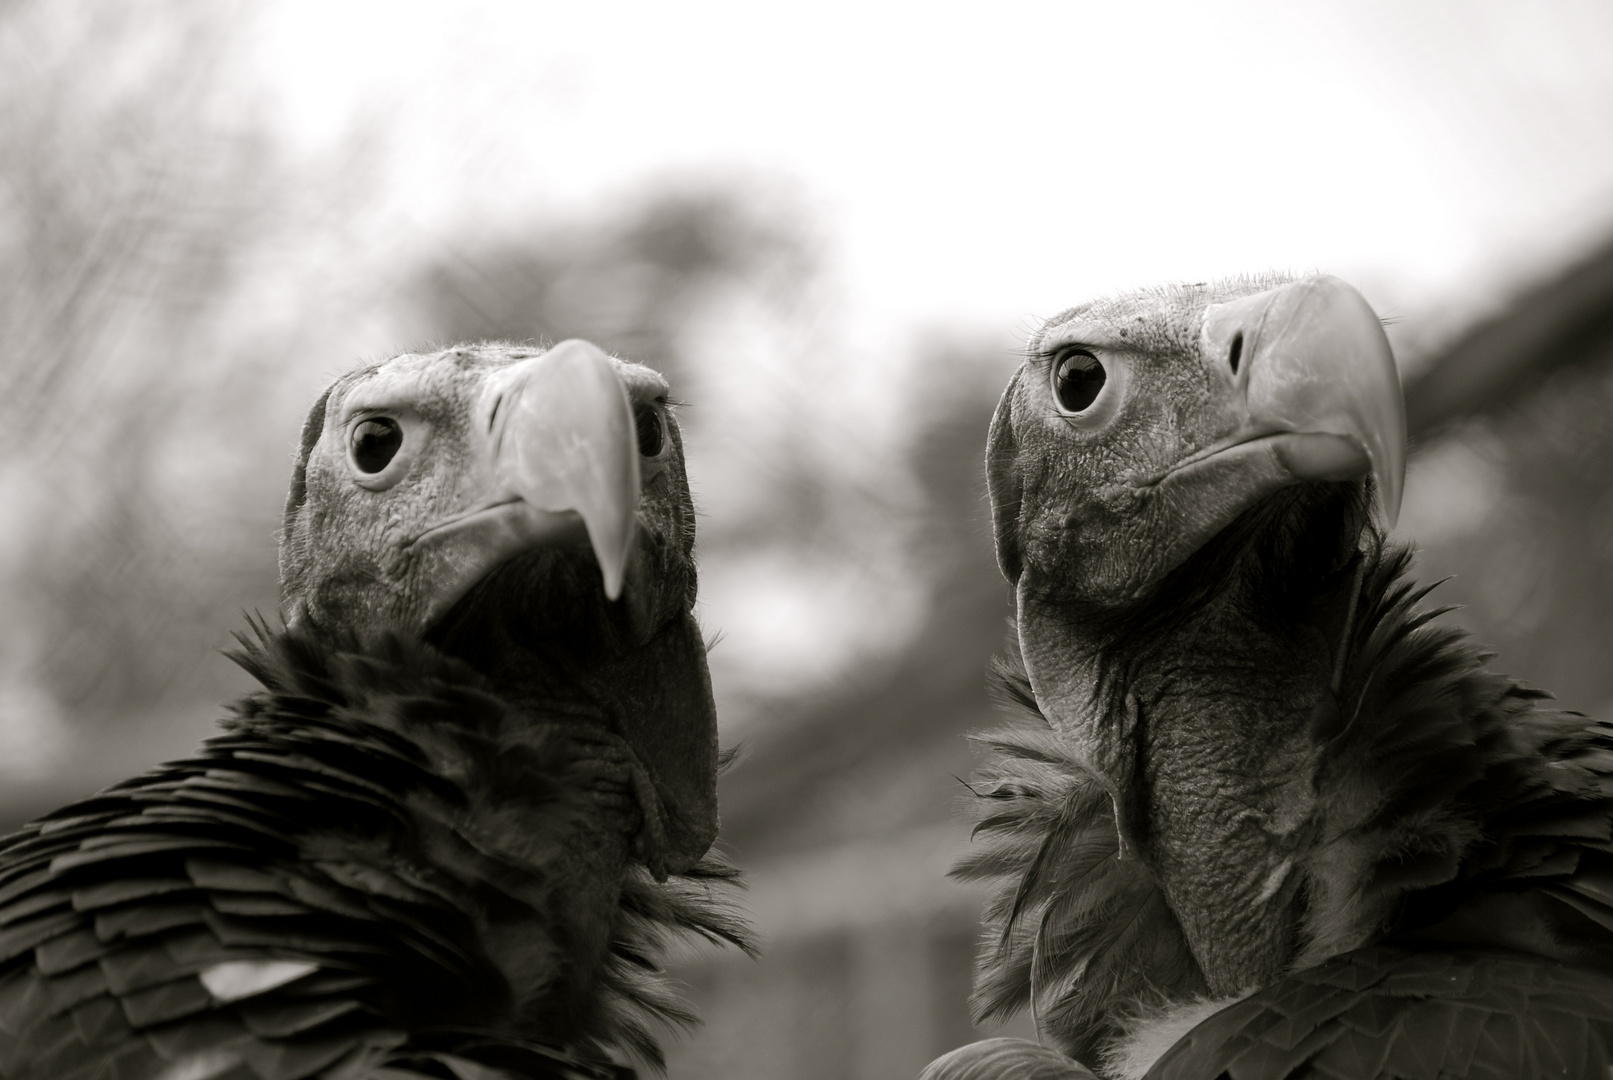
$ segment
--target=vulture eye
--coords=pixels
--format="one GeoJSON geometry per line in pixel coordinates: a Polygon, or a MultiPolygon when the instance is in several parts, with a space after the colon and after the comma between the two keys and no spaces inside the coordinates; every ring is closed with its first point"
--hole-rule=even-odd
{"type": "Polygon", "coordinates": [[[639,404],[635,409],[635,423],[639,452],[646,457],[655,457],[662,451],[665,439],[663,422],[659,410],[652,404],[639,404]]]}
{"type": "Polygon", "coordinates": [[[403,434],[401,427],[395,420],[385,417],[373,417],[364,420],[353,427],[351,437],[351,457],[358,469],[367,474],[379,473],[391,462],[402,446],[403,434]]]}
{"type": "Polygon", "coordinates": [[[1089,408],[1098,397],[1107,379],[1103,365],[1092,353],[1079,349],[1059,353],[1053,375],[1053,390],[1061,406],[1069,412],[1079,413],[1089,408]]]}

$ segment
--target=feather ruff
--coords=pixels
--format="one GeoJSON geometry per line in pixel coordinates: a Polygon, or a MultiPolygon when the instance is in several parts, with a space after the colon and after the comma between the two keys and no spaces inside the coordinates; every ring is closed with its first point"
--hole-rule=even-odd
{"type": "Polygon", "coordinates": [[[189,1077],[195,1080],[297,1080],[302,1077],[613,1078],[631,1074],[611,1058],[622,1051],[659,1068],[656,1032],[694,1021],[658,967],[668,939],[687,935],[754,948],[730,896],[738,874],[715,855],[663,884],[631,865],[609,918],[608,951],[586,1002],[573,1002],[559,1034],[543,1018],[543,984],[567,978],[573,967],[555,899],[578,885],[564,874],[613,802],[600,785],[597,747],[570,726],[516,714],[473,671],[425,645],[393,637],[335,648],[258,625],[234,657],[263,684],[198,752],[49,815],[0,842],[0,1077],[189,1077]]]}
{"type": "MultiPolygon", "coordinates": [[[[1488,658],[1455,629],[1432,624],[1445,609],[1419,609],[1429,590],[1407,582],[1410,554],[1370,531],[1359,557],[1366,561],[1335,711],[1313,728],[1322,754],[1309,850],[1301,860],[1303,927],[1289,971],[1303,972],[1382,943],[1416,949],[1525,949],[1541,963],[1580,970],[1594,983],[1613,972],[1613,726],[1545,705],[1546,696],[1484,669],[1488,658]]],[[[1205,995],[1206,982],[1160,890],[1141,861],[1121,861],[1110,797],[1070,754],[1037,708],[1021,663],[1013,652],[997,664],[1001,696],[1011,724],[976,737],[989,756],[974,781],[977,845],[954,869],[955,876],[1001,882],[989,903],[972,1004],[978,1020],[1032,1007],[1040,1031],[1069,1055],[1088,1062],[1101,1061],[1134,1019],[1205,995]]],[[[1391,949],[1378,960],[1392,966],[1403,953],[1391,949]]],[[[1246,1001],[1200,1027],[1238,1010],[1259,1011],[1246,1001]]],[[[1284,980],[1271,990],[1272,1000],[1282,1000],[1284,980]]]]}

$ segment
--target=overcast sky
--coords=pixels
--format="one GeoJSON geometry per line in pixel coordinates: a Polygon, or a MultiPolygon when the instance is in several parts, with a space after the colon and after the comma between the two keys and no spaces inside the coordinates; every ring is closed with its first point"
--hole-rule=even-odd
{"type": "Polygon", "coordinates": [[[308,147],[330,146],[363,124],[390,132],[398,153],[390,173],[395,214],[425,242],[477,219],[527,216],[605,200],[660,177],[747,175],[788,188],[824,229],[857,326],[878,337],[934,320],[1012,324],[1116,287],[1264,268],[1329,269],[1398,304],[1432,303],[1504,280],[1613,225],[1613,3],[1497,0],[1276,2],[942,3],[537,3],[286,0],[274,6],[260,36],[265,73],[282,92],[284,123],[308,147]]]}

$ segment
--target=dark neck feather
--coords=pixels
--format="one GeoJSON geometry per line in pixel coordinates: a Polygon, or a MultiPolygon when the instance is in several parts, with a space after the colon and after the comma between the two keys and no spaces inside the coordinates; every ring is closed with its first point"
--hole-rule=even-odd
{"type": "Polygon", "coordinates": [[[746,928],[717,888],[736,876],[718,857],[707,858],[683,875],[659,884],[633,853],[632,837],[642,827],[640,804],[596,703],[565,676],[523,687],[573,688],[538,707],[504,697],[487,676],[423,643],[387,636],[368,642],[318,640],[297,633],[275,634],[258,625],[255,639],[243,637],[235,658],[267,688],[242,702],[218,745],[254,739],[305,757],[377,790],[387,828],[357,828],[347,840],[323,834],[319,857],[394,870],[445,897],[447,909],[470,915],[473,939],[460,943],[508,984],[509,1014],[478,1017],[483,1025],[529,1038],[593,1047],[616,1045],[655,1065],[661,1060],[651,1028],[694,1021],[653,964],[669,934],[687,933],[751,948],[746,928]]]}
{"type": "Polygon", "coordinates": [[[1374,940],[1418,938],[1525,949],[1565,961],[1608,965],[1613,956],[1613,908],[1590,882],[1613,871],[1613,726],[1547,705],[1550,696],[1486,669],[1490,655],[1468,642],[1460,630],[1433,621],[1449,608],[1418,609],[1434,586],[1418,587],[1407,580],[1412,555],[1377,538],[1367,551],[1367,569],[1344,679],[1337,727],[1323,743],[1324,767],[1316,781],[1325,798],[1309,874],[1312,893],[1306,962],[1374,940]],[[1346,873],[1351,895],[1342,895],[1346,873]]]}

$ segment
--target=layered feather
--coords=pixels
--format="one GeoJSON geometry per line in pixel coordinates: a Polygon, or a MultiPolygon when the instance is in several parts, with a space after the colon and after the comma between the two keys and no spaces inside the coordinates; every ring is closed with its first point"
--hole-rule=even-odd
{"type": "Polygon", "coordinates": [[[1383,940],[1440,940],[1523,949],[1613,972],[1613,725],[1548,705],[1549,696],[1485,669],[1489,656],[1467,642],[1459,630],[1432,622],[1444,609],[1418,610],[1430,588],[1415,588],[1406,579],[1411,555],[1375,537],[1368,550],[1357,622],[1340,699],[1340,729],[1323,743],[1317,842],[1306,868],[1310,902],[1301,967],[1357,945],[1383,940]]]}
{"type": "Polygon", "coordinates": [[[601,970],[584,981],[568,948],[567,893],[593,887],[567,873],[585,850],[637,809],[614,788],[598,736],[561,716],[534,716],[499,699],[479,675],[427,646],[392,637],[338,648],[260,629],[237,657],[262,683],[195,757],[167,765],[39,820],[0,844],[0,1077],[296,1080],[302,1077],[615,1077],[623,1052],[659,1065],[655,1031],[691,1022],[658,968],[667,938],[687,934],[752,947],[729,895],[737,874],[716,857],[662,884],[636,864],[623,884],[600,887],[609,902],[609,948],[601,970]],[[588,990],[557,1022],[551,1012],[557,987],[588,990]]]}
{"type": "Polygon", "coordinates": [[[1224,1010],[1194,1028],[1149,1070],[1149,1080],[1271,1080],[1288,1076],[1333,1080],[1515,1080],[1551,1077],[1596,1080],[1606,1078],[1613,1039],[1613,977],[1530,954],[1498,950],[1410,950],[1375,946],[1349,952],[1315,967],[1304,969],[1224,1010]]]}
{"type": "MultiPolygon", "coordinates": [[[[1370,966],[1391,998],[1406,957],[1444,956],[1474,989],[1470,1007],[1513,1019],[1534,1000],[1516,989],[1524,983],[1565,1002],[1578,992],[1592,997],[1553,1030],[1584,1042],[1587,1062],[1606,1052],[1613,965],[1613,726],[1546,706],[1545,696],[1484,669],[1487,657],[1418,606],[1428,591],[1408,584],[1409,554],[1370,533],[1361,552],[1358,605],[1339,690],[1311,719],[1319,757],[1315,807],[1300,865],[1302,927],[1288,978],[1195,1028],[1194,1067],[1167,1075],[1216,1077],[1214,1039],[1248,1039],[1247,1025],[1285,1023],[1286,1037],[1315,1036],[1316,1045],[1227,1073],[1242,1080],[1308,1075],[1371,1077],[1380,1072],[1308,1071],[1324,1043],[1380,1006],[1370,985],[1296,1021],[1281,1003],[1315,998],[1314,980],[1370,966]],[[1524,967],[1494,967],[1509,955],[1524,967]]],[[[999,879],[979,960],[974,1007],[982,1019],[1033,1006],[1041,1032],[1066,1052],[1092,1065],[1114,1049],[1134,1018],[1205,994],[1205,981],[1161,892],[1142,862],[1121,859],[1110,796],[1068,751],[1037,708],[1017,656],[998,665],[1004,697],[1015,716],[1010,726],[979,737],[991,756],[973,787],[979,798],[978,846],[956,869],[959,877],[999,879]]],[[[1527,1026],[1496,1054],[1498,1063],[1531,1052],[1527,1026]]],[[[1421,1012],[1397,1021],[1419,1031],[1421,1012]]]]}

